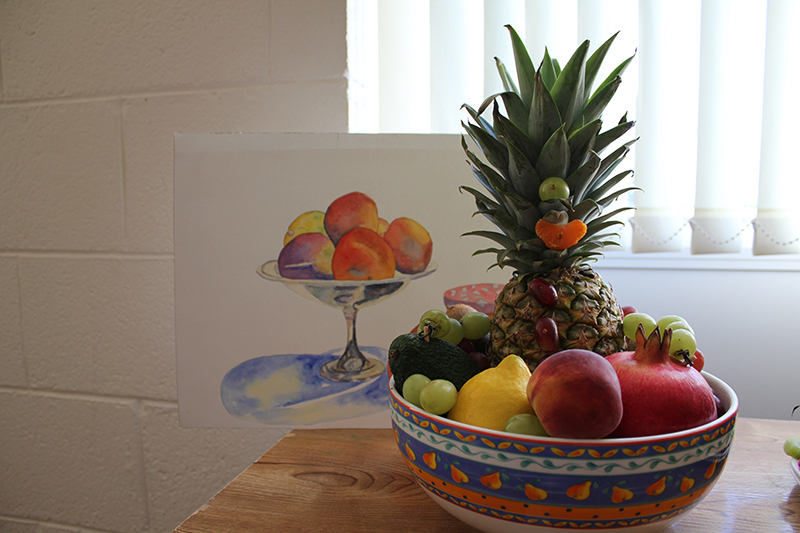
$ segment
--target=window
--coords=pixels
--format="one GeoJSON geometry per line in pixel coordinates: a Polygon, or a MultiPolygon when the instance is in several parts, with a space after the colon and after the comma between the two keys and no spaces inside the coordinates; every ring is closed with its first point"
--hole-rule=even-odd
{"type": "Polygon", "coordinates": [[[637,57],[622,77],[623,84],[603,117],[609,125],[626,113],[637,121],[635,137],[640,137],[626,163],[635,171],[634,183],[645,191],[630,194],[628,201],[637,208],[622,236],[622,244],[633,253],[662,252],[747,255],[800,254],[800,209],[792,205],[800,192],[800,168],[793,163],[793,153],[800,144],[800,108],[793,97],[800,83],[797,66],[800,50],[800,2],[793,0],[349,0],[348,5],[351,132],[461,133],[461,121],[468,119],[460,104],[478,105],[487,96],[502,90],[493,59],[497,56],[513,71],[513,55],[505,24],[512,24],[523,39],[534,62],[542,57],[545,46],[563,65],[579,42],[589,38],[593,49],[619,30],[604,67],[609,70],[634,53],[637,57]]]}

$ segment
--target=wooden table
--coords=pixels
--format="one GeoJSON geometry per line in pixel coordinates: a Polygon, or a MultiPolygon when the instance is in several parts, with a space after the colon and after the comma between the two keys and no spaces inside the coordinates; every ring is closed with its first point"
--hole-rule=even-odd
{"type": "MultiPolygon", "coordinates": [[[[293,430],[176,529],[174,533],[241,533],[275,531],[287,533],[331,531],[344,532],[462,532],[477,531],[452,517],[431,500],[415,482],[402,459],[390,429],[293,430]]],[[[693,510],[667,531],[671,533],[763,532],[767,533],[800,532],[800,489],[790,472],[789,459],[782,451],[783,441],[790,436],[800,436],[800,422],[740,418],[737,423],[734,441],[726,467],[713,491],[693,510]]]]}

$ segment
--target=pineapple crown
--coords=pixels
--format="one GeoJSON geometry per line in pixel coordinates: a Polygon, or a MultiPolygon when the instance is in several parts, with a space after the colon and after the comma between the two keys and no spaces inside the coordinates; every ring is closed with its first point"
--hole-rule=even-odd
{"type": "Polygon", "coordinates": [[[583,41],[563,68],[546,51],[538,70],[533,65],[524,44],[511,26],[506,26],[510,32],[517,74],[516,84],[500,59],[495,61],[505,90],[486,99],[477,110],[464,105],[472,121],[461,124],[484,156],[485,161],[473,154],[462,135],[462,144],[474,174],[489,194],[466,186],[459,188],[475,197],[478,213],[488,218],[500,231],[472,231],[464,234],[489,238],[500,246],[479,250],[472,254],[493,253],[498,257],[494,266],[515,268],[520,274],[545,272],[555,268],[579,266],[602,255],[599,249],[617,242],[606,239],[617,234],[608,229],[624,223],[612,218],[630,207],[626,207],[604,214],[603,210],[620,196],[637,187],[614,188],[633,171],[614,172],[636,139],[621,145],[603,159],[599,155],[611,144],[631,129],[635,123],[623,116],[617,125],[602,132],[602,113],[621,83],[621,74],[634,57],[627,58],[592,92],[592,88],[602,62],[616,35],[610,38],[587,59],[590,41],[583,41]],[[490,105],[492,109],[490,122],[483,115],[490,105]],[[507,115],[501,113],[498,98],[502,101],[507,115]]]}

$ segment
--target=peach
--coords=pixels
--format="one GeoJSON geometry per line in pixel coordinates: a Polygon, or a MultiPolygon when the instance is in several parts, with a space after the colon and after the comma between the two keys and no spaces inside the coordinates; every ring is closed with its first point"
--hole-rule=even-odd
{"type": "Polygon", "coordinates": [[[377,232],[379,225],[379,219],[376,204],[371,198],[360,192],[352,192],[334,200],[327,208],[324,219],[324,228],[327,234],[334,244],[337,245],[342,236],[354,228],[361,227],[377,232]]]}
{"type": "Polygon", "coordinates": [[[290,224],[284,237],[284,246],[290,242],[295,237],[301,234],[310,233],[320,233],[325,234],[324,225],[324,219],[325,213],[316,210],[304,213],[299,216],[290,224]]]}
{"type": "Polygon", "coordinates": [[[378,227],[377,231],[379,235],[384,236],[386,231],[387,230],[389,226],[389,222],[383,218],[379,218],[378,221],[378,227]]]}
{"type": "Polygon", "coordinates": [[[613,366],[603,357],[591,351],[579,349],[570,349],[550,355],[535,368],[527,385],[527,394],[532,407],[548,434],[554,437],[580,439],[602,438],[608,436],[620,423],[623,412],[620,382],[613,366]]]}
{"type": "Polygon", "coordinates": [[[332,271],[335,280],[373,280],[390,278],[394,276],[395,268],[395,260],[392,250],[383,238],[376,232],[368,228],[356,227],[341,237],[335,249],[332,259],[332,271]]]}
{"type": "Polygon", "coordinates": [[[294,279],[333,279],[332,266],[332,257],[334,253],[334,246],[328,237],[320,233],[304,233],[296,236],[283,247],[278,258],[278,266],[279,272],[282,277],[294,279]]]}
{"type": "Polygon", "coordinates": [[[433,244],[429,232],[420,224],[411,218],[401,217],[392,221],[383,237],[391,248],[395,257],[397,271],[406,274],[415,274],[425,270],[431,260],[433,244]]]}

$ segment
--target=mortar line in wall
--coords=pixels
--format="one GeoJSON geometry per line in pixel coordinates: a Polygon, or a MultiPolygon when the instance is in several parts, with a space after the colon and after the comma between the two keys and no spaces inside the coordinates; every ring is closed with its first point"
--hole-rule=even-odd
{"type": "Polygon", "coordinates": [[[22,296],[23,292],[22,287],[22,278],[20,270],[20,259],[18,255],[14,261],[16,269],[16,276],[18,296],[19,297],[18,308],[19,317],[20,345],[22,353],[25,383],[30,384],[30,375],[28,365],[28,359],[25,344],[25,322],[24,309],[22,296]]]}
{"type": "Polygon", "coordinates": [[[178,403],[175,401],[151,399],[142,397],[95,393],[64,391],[58,391],[43,389],[39,389],[28,387],[5,386],[0,386],[0,393],[27,393],[45,397],[63,399],[98,402],[98,401],[118,403],[119,404],[128,404],[135,402],[167,408],[173,408],[177,409],[178,403]]]}
{"type": "Polygon", "coordinates": [[[130,252],[116,251],[112,252],[72,250],[68,251],[48,251],[26,250],[8,250],[0,251],[0,257],[37,258],[87,259],[88,258],[100,259],[153,260],[174,260],[174,253],[136,252],[130,252]]]}
{"type": "Polygon", "coordinates": [[[63,528],[67,531],[80,531],[80,533],[112,533],[107,530],[99,530],[82,526],[77,526],[72,524],[57,522],[50,520],[45,521],[21,517],[4,514],[0,513],[0,519],[13,523],[27,524],[41,526],[47,528],[51,528],[54,526],[59,528],[63,528]]]}
{"type": "Polygon", "coordinates": [[[147,515],[148,531],[153,532],[153,525],[152,508],[149,496],[150,494],[150,487],[148,482],[146,454],[144,444],[144,439],[142,423],[142,402],[140,400],[133,403],[132,408],[136,416],[136,423],[138,432],[141,461],[140,462],[143,485],[145,506],[147,515]]]}
{"type": "Polygon", "coordinates": [[[118,103],[119,123],[119,152],[120,172],[121,182],[120,186],[121,202],[121,214],[122,234],[127,243],[128,238],[127,229],[127,168],[125,156],[124,118],[124,104],[121,98],[118,103]]]}
{"type": "Polygon", "coordinates": [[[49,97],[14,100],[7,100],[0,102],[0,108],[16,106],[39,106],[45,104],[50,105],[84,103],[119,100],[119,101],[166,96],[178,96],[200,94],[211,92],[229,92],[247,89],[254,89],[296,84],[326,82],[335,82],[348,81],[344,73],[338,75],[301,78],[276,79],[270,82],[247,85],[229,86],[209,86],[201,88],[180,90],[148,91],[136,93],[103,94],[83,96],[49,97]]]}

